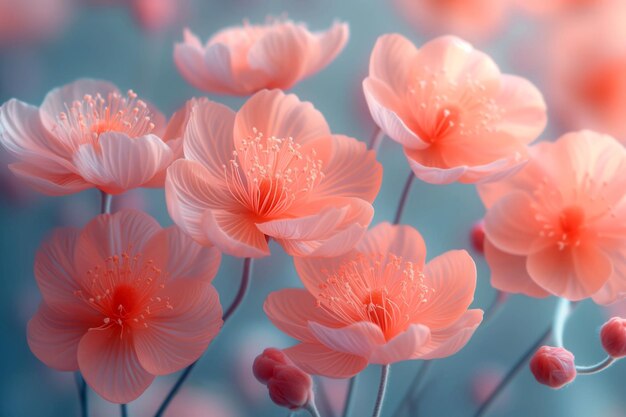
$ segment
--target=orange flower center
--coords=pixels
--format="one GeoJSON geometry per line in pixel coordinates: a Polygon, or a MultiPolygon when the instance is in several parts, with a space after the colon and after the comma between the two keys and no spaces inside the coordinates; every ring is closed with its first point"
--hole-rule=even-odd
{"type": "Polygon", "coordinates": [[[328,278],[319,286],[320,291],[317,295],[317,305],[347,325],[362,321],[370,322],[379,326],[386,340],[390,340],[398,334],[406,330],[409,325],[419,321],[419,312],[434,290],[425,284],[423,272],[416,270],[416,265],[393,254],[383,255],[359,254],[352,259],[345,261],[334,271],[324,270],[320,272],[328,278]]]}
{"type": "Polygon", "coordinates": [[[256,137],[243,140],[239,149],[233,152],[233,157],[228,166],[224,165],[226,183],[230,192],[244,212],[248,213],[254,220],[259,222],[271,220],[287,212],[295,201],[305,201],[307,196],[323,178],[323,174],[321,170],[322,162],[316,158],[316,153],[314,149],[309,149],[306,153],[302,153],[300,144],[296,143],[293,138],[279,138],[272,136],[265,138],[262,133],[254,129],[256,137]]]}
{"type": "Polygon", "coordinates": [[[103,316],[103,324],[97,329],[102,329],[117,326],[120,331],[120,337],[138,327],[148,327],[147,319],[152,315],[164,310],[173,308],[168,297],[160,297],[156,295],[164,286],[164,276],[161,270],[155,266],[153,260],[143,261],[141,253],[132,256],[125,252],[118,256],[114,255],[106,259],[104,265],[98,265],[87,272],[88,278],[82,288],[75,290],[74,295],[82,299],[93,309],[103,316]]]}
{"type": "Polygon", "coordinates": [[[86,95],[80,100],[65,104],[66,111],[59,114],[57,118],[57,124],[54,128],[54,133],[58,135],[61,140],[76,147],[86,143],[97,144],[100,134],[108,132],[120,132],[132,137],[138,137],[148,134],[154,129],[155,125],[152,121],[153,115],[144,101],[137,99],[137,95],[130,89],[125,98],[116,92],[109,93],[105,99],[99,93],[94,96],[86,95]]]}

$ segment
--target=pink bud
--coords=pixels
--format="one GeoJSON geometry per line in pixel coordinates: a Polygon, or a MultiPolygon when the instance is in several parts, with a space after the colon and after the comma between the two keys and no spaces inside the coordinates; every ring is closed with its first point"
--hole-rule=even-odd
{"type": "Polygon", "coordinates": [[[613,317],[602,326],[600,335],[601,337],[601,342],[606,352],[613,358],[620,358],[626,356],[626,319],[618,317],[613,317]]]}
{"type": "Polygon", "coordinates": [[[560,388],[574,380],[576,376],[576,371],[574,359],[574,355],[566,349],[557,347],[542,346],[535,353],[530,362],[530,369],[538,382],[556,389],[560,388]]]}
{"type": "Polygon", "coordinates": [[[291,365],[280,365],[275,368],[274,376],[267,383],[270,397],[277,405],[286,407],[292,410],[298,409],[303,407],[309,402],[312,397],[312,378],[303,371],[296,367],[291,365]]]}
{"type": "Polygon", "coordinates": [[[470,232],[470,238],[473,248],[479,253],[483,253],[484,251],[485,230],[484,225],[484,220],[481,219],[474,224],[470,232]]]}
{"type": "Polygon", "coordinates": [[[258,381],[264,384],[267,384],[274,374],[274,371],[277,366],[291,364],[291,362],[281,350],[274,348],[266,348],[255,360],[253,364],[253,372],[258,381]]]}

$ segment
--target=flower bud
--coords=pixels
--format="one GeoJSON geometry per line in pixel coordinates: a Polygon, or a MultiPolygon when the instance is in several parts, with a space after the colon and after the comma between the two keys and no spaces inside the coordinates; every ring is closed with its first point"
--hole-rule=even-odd
{"type": "Polygon", "coordinates": [[[470,239],[472,246],[476,252],[480,253],[484,253],[485,228],[484,224],[484,220],[481,219],[473,225],[470,234],[470,239]]]}
{"type": "Polygon", "coordinates": [[[576,371],[574,359],[574,355],[566,349],[557,347],[541,346],[535,353],[530,362],[530,369],[538,382],[556,389],[560,388],[574,380],[576,376],[576,371]]]}
{"type": "Polygon", "coordinates": [[[253,372],[258,381],[266,385],[272,377],[276,366],[291,364],[291,362],[281,350],[274,348],[266,348],[255,360],[253,364],[253,372]]]}
{"type": "Polygon", "coordinates": [[[294,410],[304,407],[311,399],[313,394],[312,387],[312,378],[306,373],[295,366],[285,365],[281,365],[276,367],[273,377],[268,381],[267,385],[270,397],[275,404],[294,410]]]}
{"type": "Polygon", "coordinates": [[[602,345],[607,353],[614,358],[620,358],[626,356],[626,319],[618,317],[613,317],[602,326],[600,335],[602,345]]]}

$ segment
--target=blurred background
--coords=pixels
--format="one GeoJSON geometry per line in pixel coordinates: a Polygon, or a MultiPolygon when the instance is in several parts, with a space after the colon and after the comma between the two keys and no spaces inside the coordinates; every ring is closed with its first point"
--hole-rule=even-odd
{"type": "MultiPolygon", "coordinates": [[[[548,100],[550,123],[541,140],[552,140],[570,129],[593,128],[626,140],[626,83],[626,1],[523,0],[116,0],[0,0],[0,104],[13,96],[38,106],[48,90],[84,76],[111,80],[123,90],[131,88],[169,115],[191,97],[205,95],[188,85],[177,72],[172,59],[173,44],[182,40],[182,28],[188,27],[204,40],[223,27],[240,24],[245,17],[258,24],[270,16],[287,16],[316,30],[327,29],[336,19],[349,22],[351,34],[347,47],[327,69],[299,83],[292,91],[321,110],[333,131],[368,141],[374,131],[361,90],[361,81],[367,75],[369,55],[378,35],[398,31],[419,45],[438,34],[453,33],[466,37],[496,60],[504,72],[522,75],[539,85],[548,100]]],[[[99,212],[99,193],[94,190],[59,198],[41,196],[21,185],[6,168],[8,156],[0,152],[0,417],[55,417],[79,415],[73,375],[50,370],[32,355],[25,340],[26,323],[36,310],[40,297],[31,271],[38,244],[57,226],[82,226],[99,212]]],[[[262,312],[262,303],[269,292],[282,288],[301,286],[290,258],[275,244],[270,257],[256,261],[249,298],[212,344],[167,415],[171,417],[220,417],[288,415],[269,400],[266,388],[253,379],[251,360],[267,346],[285,347],[294,343],[274,328],[262,312]]],[[[550,323],[556,302],[554,298],[539,300],[513,295],[495,319],[480,327],[471,341],[458,355],[434,363],[412,409],[403,410],[394,416],[470,416],[502,375],[550,323]]],[[[496,416],[583,416],[626,417],[626,363],[619,363],[602,374],[580,378],[564,389],[555,391],[536,383],[526,367],[487,415],[496,416]]],[[[469,231],[484,211],[473,186],[465,185],[434,186],[415,181],[403,219],[424,234],[430,258],[453,248],[469,249],[479,266],[479,282],[474,307],[487,308],[496,294],[489,284],[489,271],[480,254],[471,247],[469,231]]],[[[625,307],[602,308],[584,301],[568,324],[564,342],[582,365],[603,359],[598,327],[610,316],[626,313],[625,307]]],[[[383,187],[375,203],[375,223],[392,219],[409,168],[399,145],[385,139],[378,156],[384,167],[383,187]]],[[[114,200],[114,209],[133,206],[154,216],[165,226],[170,224],[162,190],[136,190],[114,200]]],[[[417,361],[394,364],[383,416],[391,416],[421,364],[417,361]]],[[[372,365],[359,378],[353,416],[368,415],[372,410],[380,369],[372,365]]],[[[131,417],[150,417],[177,375],[159,378],[143,397],[129,405],[131,417]]],[[[323,416],[339,415],[347,382],[321,379],[316,384],[323,416]]],[[[216,283],[223,305],[229,305],[240,282],[241,261],[225,256],[216,283]]],[[[118,416],[118,409],[91,394],[92,417],[118,416]]],[[[245,101],[241,98],[210,96],[236,109],[245,101]]]]}

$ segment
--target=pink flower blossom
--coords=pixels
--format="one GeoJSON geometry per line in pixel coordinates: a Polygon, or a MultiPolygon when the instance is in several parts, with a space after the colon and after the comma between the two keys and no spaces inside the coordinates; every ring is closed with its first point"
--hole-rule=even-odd
{"type": "Polygon", "coordinates": [[[141,212],[125,210],[112,215],[99,215],[82,230],[70,228],[59,229],[40,248],[35,261],[35,275],[43,300],[38,311],[28,324],[28,343],[33,353],[48,366],[61,371],[80,371],[89,385],[101,396],[112,402],[125,403],[134,400],[148,387],[156,376],[176,372],[198,359],[222,326],[222,312],[217,293],[211,284],[220,264],[220,252],[213,248],[199,246],[176,228],[161,229],[154,219],[141,212]]]}
{"type": "Polygon", "coordinates": [[[542,297],[552,294],[574,301],[590,297],[598,303],[607,304],[623,298],[626,293],[625,245],[626,239],[626,200],[623,192],[626,186],[626,150],[614,138],[589,131],[582,131],[565,135],[553,143],[540,143],[530,148],[531,160],[525,168],[513,177],[499,183],[481,185],[479,189],[482,200],[488,210],[485,219],[485,257],[491,269],[493,286],[504,291],[542,297]]]}
{"type": "MultiPolygon", "coordinates": [[[[95,187],[107,193],[118,194],[136,187],[163,187],[164,171],[176,155],[176,150],[181,141],[161,135],[165,128],[165,119],[159,112],[142,100],[131,90],[124,97],[113,84],[103,81],[82,79],[50,91],[39,109],[13,98],[0,107],[0,143],[19,161],[10,165],[11,170],[37,190],[49,195],[64,195],[95,187]]],[[[174,126],[167,130],[175,131],[174,126]]]]}
{"type": "Polygon", "coordinates": [[[174,60],[181,75],[196,88],[215,93],[237,95],[248,95],[266,88],[288,89],[302,79],[312,75],[328,65],[341,51],[347,42],[349,35],[348,24],[338,22],[325,32],[310,32],[304,24],[288,21],[274,20],[264,25],[251,25],[246,22],[242,26],[226,28],[212,36],[205,45],[189,30],[185,30],[183,42],[176,45],[174,51],[174,60]]]}
{"type": "Polygon", "coordinates": [[[72,0],[0,0],[0,46],[8,46],[18,42],[28,43],[33,42],[40,42],[52,38],[60,33],[66,26],[72,14],[72,0]]]}
{"type": "Polygon", "coordinates": [[[372,203],[381,185],[382,168],[375,158],[375,152],[367,151],[364,144],[354,139],[331,133],[323,116],[309,103],[301,102],[295,95],[286,95],[278,90],[264,90],[251,97],[237,113],[222,105],[202,99],[193,110],[184,138],[184,160],[177,161],[167,170],[166,197],[170,217],[187,233],[202,244],[213,244],[228,254],[241,257],[261,257],[269,255],[268,238],[274,238],[290,254],[296,256],[333,256],[350,250],[363,235],[373,216],[372,203]]]}
{"type": "Polygon", "coordinates": [[[526,160],[526,145],[536,139],[546,125],[546,109],[541,93],[527,80],[514,76],[501,74],[495,63],[484,53],[474,50],[472,46],[459,38],[447,36],[434,39],[418,49],[402,35],[392,34],[379,37],[371,55],[369,76],[364,80],[363,88],[373,119],[386,135],[403,146],[405,154],[415,175],[424,181],[439,184],[455,182],[473,183],[500,179],[520,168],[526,160]]]}
{"type": "Polygon", "coordinates": [[[482,320],[483,312],[479,310],[467,310],[473,299],[476,282],[476,269],[472,258],[464,251],[450,251],[425,264],[426,249],[421,235],[414,228],[383,223],[369,231],[353,251],[337,258],[295,258],[295,266],[306,289],[286,289],[270,294],[264,305],[265,312],[277,327],[302,343],[283,350],[300,368],[309,373],[338,378],[350,377],[361,371],[369,364],[387,364],[410,359],[432,359],[446,357],[456,353],[466,344],[482,320]]]}

